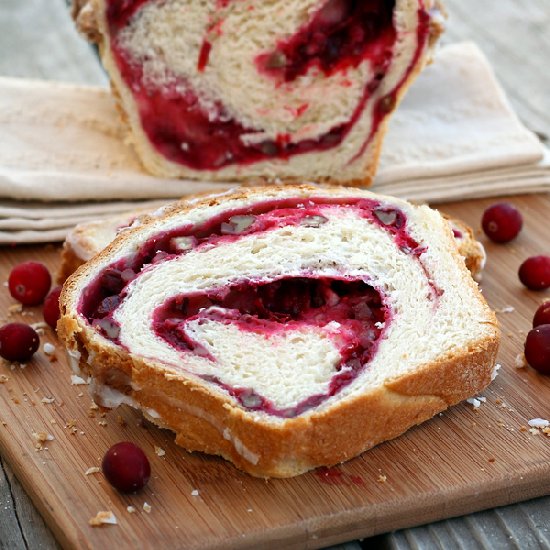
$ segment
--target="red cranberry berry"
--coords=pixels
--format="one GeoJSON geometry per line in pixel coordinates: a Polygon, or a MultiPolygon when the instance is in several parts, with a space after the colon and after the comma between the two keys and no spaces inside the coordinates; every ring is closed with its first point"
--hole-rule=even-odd
{"type": "Polygon", "coordinates": [[[534,316],[533,321],[533,329],[540,325],[546,324],[550,324],[550,300],[543,303],[537,310],[534,316]]]}
{"type": "Polygon", "coordinates": [[[61,286],[57,286],[49,293],[44,302],[43,311],[43,316],[46,323],[55,330],[58,321],[60,317],[59,299],[62,288],[61,286]]]}
{"type": "Polygon", "coordinates": [[[119,491],[123,493],[135,492],[141,489],[147,484],[151,473],[150,464],[145,454],[140,447],[130,442],[120,442],[111,447],[104,456],[102,463],[102,469],[105,476],[109,483],[119,491]]]}
{"type": "Polygon", "coordinates": [[[540,255],[531,257],[522,263],[518,273],[520,281],[528,288],[532,290],[543,290],[550,287],[550,256],[540,255]]]}
{"type": "Polygon", "coordinates": [[[8,282],[11,296],[26,306],[33,306],[42,303],[48,292],[51,286],[51,276],[48,270],[44,264],[38,262],[29,261],[20,264],[13,268],[10,274],[8,282]]]}
{"type": "Polygon", "coordinates": [[[494,204],[485,210],[482,219],[482,226],[485,233],[492,241],[499,243],[504,243],[513,240],[518,234],[522,228],[523,220],[521,214],[516,207],[509,203],[504,202],[494,204]]]}
{"type": "Polygon", "coordinates": [[[544,374],[550,375],[550,324],[543,324],[533,329],[528,333],[525,344],[525,357],[529,365],[541,373],[544,374]]]}
{"type": "Polygon", "coordinates": [[[37,350],[39,346],[39,339],[38,335],[34,329],[28,325],[21,323],[10,323],[0,328],[0,356],[9,361],[14,361],[23,363],[29,361],[33,355],[37,350]]]}

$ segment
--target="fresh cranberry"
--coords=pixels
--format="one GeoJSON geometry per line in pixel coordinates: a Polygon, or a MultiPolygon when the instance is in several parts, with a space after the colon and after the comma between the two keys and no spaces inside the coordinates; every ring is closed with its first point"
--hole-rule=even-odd
{"type": "Polygon", "coordinates": [[[10,274],[8,282],[10,293],[13,297],[24,305],[29,306],[33,306],[42,303],[48,292],[51,286],[51,276],[48,270],[44,264],[38,262],[29,261],[20,264],[13,268],[10,274]]]}
{"type": "Polygon", "coordinates": [[[23,363],[29,361],[33,355],[37,350],[39,346],[39,339],[38,335],[34,329],[28,325],[21,323],[10,323],[0,328],[0,356],[9,361],[14,361],[23,363]]]}
{"type": "Polygon", "coordinates": [[[528,333],[525,344],[525,357],[529,365],[541,373],[550,375],[550,324],[543,324],[533,329],[528,333]]]}
{"type": "Polygon", "coordinates": [[[151,473],[150,464],[143,450],[132,442],[120,442],[111,447],[104,456],[102,463],[102,469],[105,476],[109,483],[119,491],[123,493],[127,493],[139,491],[147,484],[151,473]]]}
{"type": "Polygon", "coordinates": [[[546,301],[538,308],[534,316],[533,321],[533,328],[537,327],[537,326],[546,324],[550,324],[550,301],[546,301]]]}
{"type": "Polygon", "coordinates": [[[482,226],[485,233],[492,241],[499,243],[504,243],[513,240],[519,233],[522,227],[523,221],[522,216],[516,207],[509,203],[504,202],[494,204],[485,210],[482,219],[482,226]]]}
{"type": "Polygon", "coordinates": [[[528,288],[532,290],[543,290],[550,287],[550,256],[540,255],[531,257],[524,261],[521,265],[518,273],[520,281],[528,288]]]}
{"type": "Polygon", "coordinates": [[[46,323],[55,330],[58,321],[60,317],[60,312],[59,299],[62,288],[61,286],[57,286],[49,293],[44,302],[43,311],[43,316],[46,323]]]}

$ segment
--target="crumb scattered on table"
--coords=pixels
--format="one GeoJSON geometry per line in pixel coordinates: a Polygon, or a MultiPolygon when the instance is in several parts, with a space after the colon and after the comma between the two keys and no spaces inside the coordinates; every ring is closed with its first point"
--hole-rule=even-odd
{"type": "Polygon", "coordinates": [[[73,374],[71,376],[71,385],[75,386],[78,385],[88,385],[89,382],[85,380],[81,377],[77,375],[73,374]]]}
{"type": "Polygon", "coordinates": [[[43,445],[48,441],[52,441],[55,439],[53,435],[49,434],[46,432],[33,432],[32,435],[35,441],[35,449],[38,451],[46,450],[48,448],[43,445]]]}
{"type": "Polygon", "coordinates": [[[46,342],[45,344],[44,342],[43,349],[44,353],[50,355],[54,353],[56,349],[55,346],[48,342],[46,342]]]}
{"type": "Polygon", "coordinates": [[[154,449],[157,456],[161,457],[165,456],[166,453],[164,449],[160,447],[156,446],[154,446],[154,449]]]}
{"type": "Polygon", "coordinates": [[[88,524],[94,527],[99,527],[103,525],[116,525],[117,521],[116,516],[110,511],[99,511],[96,516],[90,519],[88,524]]]}

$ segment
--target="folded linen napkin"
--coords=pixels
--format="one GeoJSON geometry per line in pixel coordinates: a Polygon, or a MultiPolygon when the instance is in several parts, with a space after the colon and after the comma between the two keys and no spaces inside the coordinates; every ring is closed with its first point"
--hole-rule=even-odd
{"type": "MultiPolygon", "coordinates": [[[[66,231],[78,222],[116,213],[157,206],[160,200],[211,190],[222,190],[231,184],[164,179],[145,174],[131,148],[124,140],[124,132],[110,94],[106,89],[0,77],[0,242],[43,242],[62,239],[66,231]]],[[[373,190],[414,200],[436,202],[476,197],[550,190],[550,162],[537,138],[520,123],[507,101],[485,57],[473,43],[448,45],[439,51],[434,62],[417,80],[391,121],[373,190]]]]}

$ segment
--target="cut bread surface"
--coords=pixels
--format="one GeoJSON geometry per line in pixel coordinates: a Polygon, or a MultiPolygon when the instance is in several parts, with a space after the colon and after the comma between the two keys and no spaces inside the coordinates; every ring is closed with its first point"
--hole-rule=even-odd
{"type": "Polygon", "coordinates": [[[220,454],[254,475],[291,476],[316,466],[340,462],[385,439],[391,438],[444,408],[481,390],[490,381],[498,340],[496,322],[458,254],[448,223],[434,210],[352,189],[301,186],[275,189],[257,188],[218,198],[177,204],[159,217],[143,218],[67,281],[61,299],[63,314],[58,329],[71,350],[80,354],[80,367],[93,377],[98,400],[105,396],[104,386],[123,394],[126,402],[155,413],[157,423],[177,431],[177,441],[188,449],[220,454]],[[344,429],[357,431],[343,447],[330,427],[338,417],[344,429]],[[354,411],[375,408],[358,428],[354,411]],[[381,414],[395,421],[393,426],[379,426],[381,414]],[[292,448],[300,432],[302,444],[292,448]]]}
{"type": "MultiPolygon", "coordinates": [[[[152,213],[145,211],[137,211],[129,215],[124,214],[101,220],[83,223],[78,225],[68,233],[63,246],[61,262],[57,278],[61,284],[81,265],[92,258],[110,244],[121,230],[131,225],[133,221],[140,216],[152,213]]],[[[486,255],[483,245],[475,239],[473,230],[464,222],[455,218],[444,216],[448,221],[452,230],[459,253],[464,259],[465,263],[475,280],[480,280],[486,261],[486,255]]],[[[192,196],[190,200],[196,200],[192,196]]],[[[189,199],[181,199],[185,201],[189,199]]]]}
{"type": "Polygon", "coordinates": [[[415,75],[421,70],[442,27],[435,14],[438,3],[428,0],[369,0],[361,3],[350,0],[277,0],[273,2],[198,0],[132,1],[121,4],[112,0],[91,0],[75,11],[80,27],[100,43],[103,62],[110,75],[136,149],[147,170],[165,176],[231,181],[253,178],[288,181],[309,180],[368,184],[375,170],[386,121],[415,75]]]}

